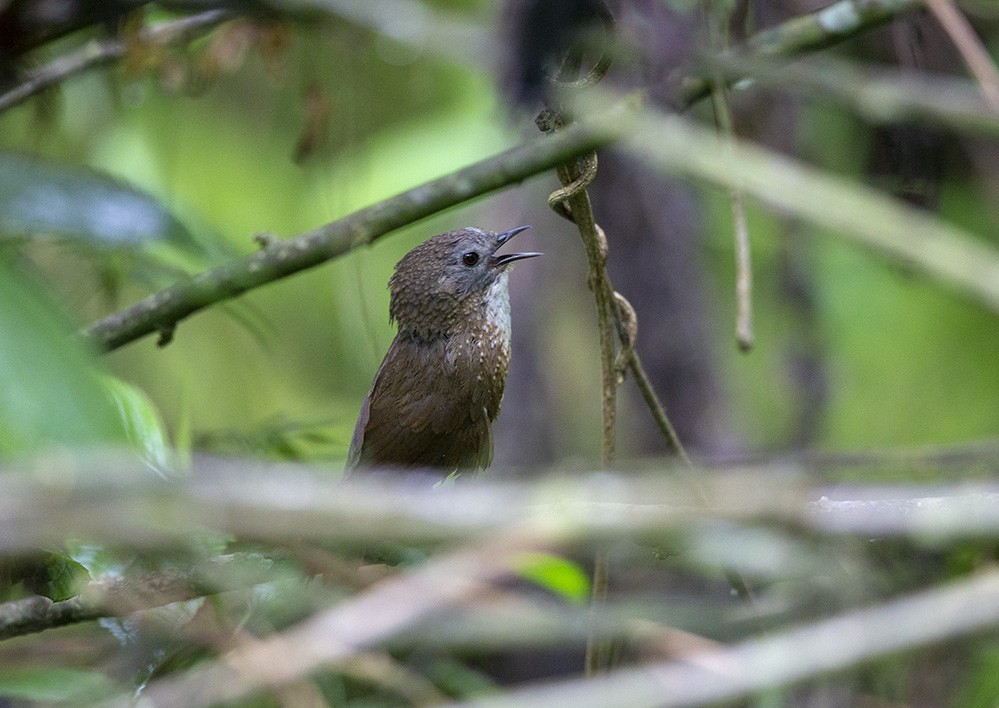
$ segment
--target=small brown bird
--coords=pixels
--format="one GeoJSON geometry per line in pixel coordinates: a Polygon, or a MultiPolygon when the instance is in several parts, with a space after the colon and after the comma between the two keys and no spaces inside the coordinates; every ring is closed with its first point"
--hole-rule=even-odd
{"type": "Polygon", "coordinates": [[[523,226],[499,234],[470,227],[439,234],[414,248],[397,263],[390,287],[390,318],[398,324],[398,331],[380,367],[363,405],[354,431],[346,467],[347,472],[364,468],[430,468],[446,475],[458,470],[485,469],[492,460],[491,424],[499,410],[510,360],[511,327],[507,269],[512,262],[541,255],[533,252],[496,255],[496,251],[515,235],[530,227],[523,226]]]}

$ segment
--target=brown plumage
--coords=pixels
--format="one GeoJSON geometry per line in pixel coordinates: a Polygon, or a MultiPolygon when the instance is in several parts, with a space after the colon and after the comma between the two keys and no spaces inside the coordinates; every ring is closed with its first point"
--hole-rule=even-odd
{"type": "Polygon", "coordinates": [[[401,258],[390,281],[390,316],[398,325],[398,331],[380,367],[360,411],[347,460],[347,471],[369,468],[430,468],[445,474],[455,471],[487,468],[492,458],[491,424],[499,412],[510,355],[510,317],[507,270],[512,262],[541,254],[521,253],[499,255],[495,253],[507,240],[528,227],[522,227],[498,234],[470,227],[434,236],[401,258]]]}

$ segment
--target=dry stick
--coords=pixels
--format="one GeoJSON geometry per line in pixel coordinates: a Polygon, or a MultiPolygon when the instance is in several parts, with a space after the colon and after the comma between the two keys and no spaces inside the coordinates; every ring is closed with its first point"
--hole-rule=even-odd
{"type": "MultiPolygon", "coordinates": [[[[739,350],[745,353],[751,350],[753,343],[752,316],[752,277],[748,229],[742,192],[737,188],[731,188],[729,192],[733,220],[736,273],[736,340],[739,350]]],[[[717,129],[726,145],[730,146],[735,138],[734,120],[726,97],[726,86],[721,71],[716,71],[711,89],[711,97],[717,129]]],[[[716,54],[721,54],[726,47],[727,37],[721,22],[712,14],[708,21],[712,47],[716,54]]],[[[708,3],[707,12],[718,11],[708,3]]],[[[746,13],[744,6],[740,12],[746,13]]]]}
{"type": "MultiPolygon", "coordinates": [[[[583,242],[589,266],[587,280],[596,302],[601,360],[602,420],[602,462],[608,468],[613,462],[615,449],[616,393],[618,378],[614,360],[614,292],[606,269],[607,243],[604,233],[596,223],[586,188],[595,177],[597,168],[596,152],[582,156],[582,169],[579,161],[561,165],[556,170],[563,187],[549,195],[548,205],[563,217],[576,224],[583,242]]],[[[581,79],[577,80],[581,65],[581,57],[571,51],[565,58],[556,81],[564,88],[577,89],[598,83],[609,67],[612,54],[605,52],[596,66],[581,79]]],[[[596,551],[594,562],[591,605],[594,612],[606,602],[608,593],[609,555],[603,549],[596,551]]],[[[596,676],[610,651],[609,642],[598,635],[595,621],[587,640],[583,671],[586,676],[596,676]]],[[[545,109],[536,122],[543,132],[552,133],[565,126],[564,117],[557,111],[545,109]]],[[[603,18],[610,33],[614,21],[601,2],[597,4],[606,12],[603,18]]]]}
{"type": "Polygon", "coordinates": [[[989,55],[966,18],[955,6],[951,0],[925,0],[926,4],[951,39],[969,69],[980,85],[984,95],[994,109],[999,112],[999,74],[989,55]]]}
{"type": "MultiPolygon", "coordinates": [[[[128,43],[119,37],[98,42],[91,42],[78,51],[57,58],[37,69],[27,73],[24,79],[12,88],[0,95],[0,112],[13,107],[72,76],[114,61],[124,56],[128,50],[128,43]]],[[[162,45],[191,41],[214,29],[218,25],[234,17],[233,13],[223,10],[211,10],[183,18],[159,23],[141,31],[140,40],[144,43],[162,45]]]]}
{"type": "MultiPolygon", "coordinates": [[[[743,195],[740,189],[734,188],[729,191],[731,204],[735,242],[734,246],[736,266],[736,301],[737,307],[736,330],[736,340],[741,351],[748,352],[753,346],[752,313],[752,281],[749,238],[743,195]]],[[[730,145],[734,135],[734,121],[725,94],[724,84],[719,76],[712,86],[712,100],[718,129],[730,145]]]]}

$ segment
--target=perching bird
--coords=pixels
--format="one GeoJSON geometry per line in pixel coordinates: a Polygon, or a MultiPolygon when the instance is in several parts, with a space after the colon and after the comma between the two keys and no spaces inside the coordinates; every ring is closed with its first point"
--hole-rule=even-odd
{"type": "Polygon", "coordinates": [[[380,367],[363,405],[354,431],[346,468],[347,472],[364,468],[424,468],[447,475],[453,472],[486,468],[493,457],[491,426],[499,411],[510,360],[511,333],[507,267],[515,261],[540,255],[533,252],[497,255],[496,251],[513,236],[530,227],[523,226],[499,234],[470,227],[439,234],[414,248],[397,263],[390,287],[390,318],[398,324],[398,331],[380,367]]]}

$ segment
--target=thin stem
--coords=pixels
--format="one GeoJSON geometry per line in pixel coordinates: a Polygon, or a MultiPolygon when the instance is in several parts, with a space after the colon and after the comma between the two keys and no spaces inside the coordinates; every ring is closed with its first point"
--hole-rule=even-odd
{"type": "Polygon", "coordinates": [[[926,4],[951,39],[968,68],[981,87],[983,94],[995,110],[999,112],[999,72],[969,22],[951,0],[925,0],[926,4]]]}
{"type": "Polygon", "coordinates": [[[633,353],[629,362],[629,367],[634,377],[635,381],[666,444],[668,449],[676,455],[685,466],[690,467],[692,463],[683,446],[660,401],[637,353],[633,353]]]}
{"type": "Polygon", "coordinates": [[[587,639],[584,667],[584,675],[590,677],[595,676],[604,669],[609,668],[609,640],[597,636],[598,626],[596,620],[606,605],[608,597],[609,557],[605,550],[598,550],[595,555],[592,582],[591,604],[590,609],[593,616],[590,633],[587,639]]]}
{"type": "MultiPolygon", "coordinates": [[[[736,273],[736,341],[741,351],[748,352],[753,346],[752,312],[752,277],[748,227],[742,191],[733,187],[729,192],[733,220],[736,273]]],[[[718,129],[726,143],[730,146],[734,137],[734,123],[725,93],[724,83],[717,79],[712,86],[712,100],[718,129]]]]}

